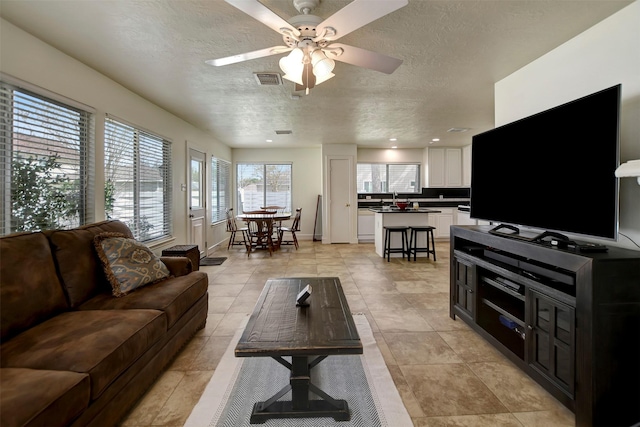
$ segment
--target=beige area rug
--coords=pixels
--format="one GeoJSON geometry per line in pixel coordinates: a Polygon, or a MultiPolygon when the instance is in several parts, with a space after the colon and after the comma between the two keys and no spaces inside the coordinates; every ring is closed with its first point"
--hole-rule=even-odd
{"type": "MultiPolygon", "coordinates": [[[[355,314],[354,320],[363,344],[364,352],[359,356],[330,356],[312,369],[312,382],[334,398],[347,400],[351,414],[351,420],[336,422],[332,417],[314,418],[272,419],[261,425],[268,427],[309,427],[324,426],[409,427],[413,425],[375,341],[369,324],[364,314],[355,314]]],[[[189,427],[228,427],[251,426],[249,419],[254,402],[267,400],[289,382],[289,371],[271,358],[234,358],[234,350],[244,328],[243,324],[236,333],[220,362],[198,403],[194,408],[185,425],[189,427]]],[[[291,400],[291,392],[283,395],[282,400],[291,400]]]]}

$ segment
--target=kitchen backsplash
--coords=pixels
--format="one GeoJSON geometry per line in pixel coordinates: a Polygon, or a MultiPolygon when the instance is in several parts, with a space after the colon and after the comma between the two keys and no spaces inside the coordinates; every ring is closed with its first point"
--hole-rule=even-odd
{"type": "MultiPolygon", "coordinates": [[[[450,198],[461,199],[470,198],[470,188],[466,187],[467,188],[422,188],[422,193],[398,193],[396,199],[413,199],[418,198],[422,199],[426,198],[433,199],[445,198],[446,199],[450,198]]],[[[394,197],[393,193],[360,193],[357,198],[361,200],[366,199],[391,199],[394,197]]]]}

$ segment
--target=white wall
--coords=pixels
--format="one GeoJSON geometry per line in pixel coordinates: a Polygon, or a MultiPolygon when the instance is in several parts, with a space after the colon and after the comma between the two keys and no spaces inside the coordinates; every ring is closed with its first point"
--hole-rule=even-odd
{"type": "Polygon", "coordinates": [[[363,163],[421,163],[424,149],[384,149],[362,148],[357,148],[357,156],[358,162],[363,163]]]}
{"type": "MultiPolygon", "coordinates": [[[[320,147],[315,148],[304,148],[282,149],[275,148],[259,149],[232,149],[233,165],[233,183],[236,178],[236,164],[240,162],[255,162],[259,163],[280,162],[292,162],[292,208],[302,208],[300,231],[296,236],[301,240],[312,240],[313,236],[318,195],[322,194],[322,160],[320,147]]],[[[234,210],[237,210],[236,201],[234,196],[234,210]]]]}
{"type": "MultiPolygon", "coordinates": [[[[620,162],[640,158],[640,1],[636,1],[627,7],[497,83],[495,87],[495,115],[496,127],[621,83],[622,87],[620,153],[620,162]]],[[[627,236],[640,245],[640,186],[635,179],[623,178],[620,182],[620,232],[627,236]]],[[[622,235],[617,243],[603,242],[607,244],[639,249],[622,235]]]]}

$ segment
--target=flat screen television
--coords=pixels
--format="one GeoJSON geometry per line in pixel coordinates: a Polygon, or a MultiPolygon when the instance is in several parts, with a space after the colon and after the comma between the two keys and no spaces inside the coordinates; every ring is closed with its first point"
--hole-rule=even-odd
{"type": "Polygon", "coordinates": [[[472,142],[471,193],[470,214],[473,218],[557,233],[568,233],[616,241],[618,233],[618,182],[614,172],[619,164],[619,122],[621,85],[617,85],[581,98],[474,136],[472,142]]]}

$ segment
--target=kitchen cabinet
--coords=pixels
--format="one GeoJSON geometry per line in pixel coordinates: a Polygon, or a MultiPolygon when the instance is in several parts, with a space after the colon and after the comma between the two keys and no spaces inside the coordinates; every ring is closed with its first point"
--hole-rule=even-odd
{"type": "Polygon", "coordinates": [[[471,219],[470,214],[470,212],[466,211],[462,211],[458,210],[457,212],[455,224],[458,225],[477,225],[477,221],[475,219],[471,219]]]}
{"type": "Polygon", "coordinates": [[[448,239],[450,226],[455,225],[455,220],[457,208],[449,208],[443,207],[441,208],[434,208],[440,211],[439,213],[433,213],[429,215],[428,220],[428,224],[436,228],[434,231],[434,238],[448,239]]]}
{"type": "Polygon", "coordinates": [[[429,148],[428,153],[429,179],[429,187],[459,187],[463,186],[462,173],[462,149],[458,148],[429,148]]]}
{"type": "Polygon", "coordinates": [[[462,148],[462,185],[465,187],[471,187],[471,152],[473,146],[469,145],[462,148]]]}
{"type": "Polygon", "coordinates": [[[357,227],[358,231],[358,240],[362,242],[374,242],[374,237],[375,221],[374,223],[375,214],[368,209],[358,209],[358,223],[357,227]]]}

